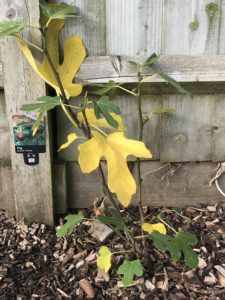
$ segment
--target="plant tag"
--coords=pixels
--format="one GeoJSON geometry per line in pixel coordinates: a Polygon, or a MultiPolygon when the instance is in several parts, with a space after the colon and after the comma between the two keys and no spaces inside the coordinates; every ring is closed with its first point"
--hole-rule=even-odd
{"type": "Polygon", "coordinates": [[[32,129],[37,119],[37,117],[31,115],[27,115],[12,115],[13,125],[13,132],[15,147],[15,152],[23,154],[25,164],[30,165],[37,165],[39,162],[39,153],[43,153],[46,152],[46,143],[45,128],[45,124],[44,120],[40,122],[39,128],[34,136],[32,129]]]}
{"type": "Polygon", "coordinates": [[[23,155],[25,164],[30,165],[37,165],[39,162],[39,153],[30,153],[24,152],[23,155]]]}

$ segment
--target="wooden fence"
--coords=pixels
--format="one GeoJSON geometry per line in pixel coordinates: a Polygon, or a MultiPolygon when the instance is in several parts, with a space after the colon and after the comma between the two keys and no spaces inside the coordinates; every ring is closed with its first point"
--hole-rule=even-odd
{"type": "MultiPolygon", "coordinates": [[[[163,116],[153,115],[144,132],[145,142],[154,155],[152,161],[142,161],[144,196],[144,204],[174,206],[197,205],[204,203],[215,203],[224,199],[215,186],[209,187],[210,179],[215,175],[217,163],[225,161],[225,26],[225,0],[209,1],[205,0],[84,0],[67,1],[78,6],[82,18],[70,20],[63,30],[61,37],[62,41],[74,33],[83,37],[88,56],[75,79],[80,81],[105,82],[111,80],[128,83],[135,87],[136,81],[134,70],[127,60],[142,60],[154,52],[161,55],[159,62],[156,66],[156,70],[163,70],[180,82],[193,93],[193,97],[180,95],[157,78],[143,86],[143,94],[144,111],[150,112],[157,107],[173,108],[176,112],[163,116]]],[[[35,101],[36,97],[45,94],[44,84],[34,73],[23,58],[15,42],[6,38],[1,44],[1,57],[4,67],[4,90],[1,94],[0,111],[0,161],[3,165],[0,169],[1,206],[12,214],[16,207],[17,216],[52,224],[53,220],[53,203],[56,212],[63,213],[69,208],[88,206],[102,192],[96,171],[88,175],[81,174],[77,162],[76,144],[56,155],[50,151],[50,142],[48,141],[47,153],[42,155],[39,166],[31,167],[24,165],[22,157],[16,154],[13,147],[11,114],[19,112],[18,108],[22,103],[35,101]],[[50,176],[53,168],[53,177],[50,176]]],[[[137,138],[137,106],[136,99],[121,93],[114,101],[120,105],[125,121],[128,137],[137,138]]],[[[28,20],[27,8],[23,0],[3,1],[0,19],[28,20]]],[[[57,139],[53,144],[61,145],[65,140],[65,136],[74,131],[61,112],[57,111],[56,115],[57,139]]],[[[28,5],[31,23],[37,23],[39,18],[38,1],[36,0],[28,5]]],[[[38,40],[38,36],[31,32],[32,38],[38,40]]],[[[225,183],[220,179],[221,188],[225,188],[225,183]]]]}

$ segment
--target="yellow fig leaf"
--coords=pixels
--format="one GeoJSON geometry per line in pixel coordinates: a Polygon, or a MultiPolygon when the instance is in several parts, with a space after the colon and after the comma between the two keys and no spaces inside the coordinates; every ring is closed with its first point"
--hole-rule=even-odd
{"type": "Polygon", "coordinates": [[[133,155],[137,157],[151,158],[152,156],[149,150],[145,146],[143,142],[137,141],[130,139],[125,138],[123,132],[116,132],[109,134],[106,138],[97,132],[93,131],[93,138],[82,144],[77,147],[80,153],[78,159],[81,169],[83,173],[89,173],[97,168],[99,164],[101,157],[103,157],[107,160],[108,176],[108,184],[110,191],[117,194],[118,199],[122,205],[126,207],[130,204],[132,195],[136,193],[136,184],[134,179],[128,168],[127,164],[126,159],[128,155],[133,155]]]}
{"type": "MultiPolygon", "coordinates": [[[[86,108],[85,111],[87,117],[88,123],[96,126],[102,128],[112,128],[108,123],[105,118],[103,118],[97,119],[94,113],[94,109],[90,108],[86,108]]],[[[118,122],[119,126],[118,125],[118,130],[124,131],[125,129],[121,116],[111,112],[110,115],[118,122]]],[[[84,123],[84,118],[82,112],[79,112],[77,115],[79,122],[84,123]]]]}
{"type": "Polygon", "coordinates": [[[72,133],[68,135],[67,138],[67,142],[61,145],[61,146],[58,151],[58,152],[63,149],[67,148],[69,146],[77,139],[78,139],[78,136],[74,133],[72,133]]]}
{"type": "Polygon", "coordinates": [[[152,224],[148,223],[144,223],[142,226],[143,231],[145,231],[149,233],[150,235],[153,231],[157,231],[161,233],[162,234],[166,234],[166,228],[164,224],[162,223],[152,224]]]}
{"type": "MultiPolygon", "coordinates": [[[[71,37],[64,42],[64,61],[60,66],[59,61],[59,55],[58,50],[59,46],[58,42],[59,36],[59,32],[62,28],[65,23],[61,20],[53,20],[50,24],[46,34],[46,45],[47,47],[54,66],[60,77],[67,98],[79,95],[82,91],[82,84],[73,84],[73,79],[85,57],[86,53],[83,43],[80,37],[75,35],[71,37]]],[[[35,59],[32,53],[26,44],[19,38],[17,38],[17,42],[18,42],[25,56],[32,67],[41,78],[55,89],[58,95],[61,93],[54,75],[47,58],[45,54],[43,60],[42,64],[38,63],[35,59]]]]}
{"type": "Polygon", "coordinates": [[[103,246],[99,249],[99,254],[100,254],[97,259],[97,265],[98,267],[106,272],[108,272],[111,266],[111,262],[112,252],[107,248],[109,247],[103,246]]]}

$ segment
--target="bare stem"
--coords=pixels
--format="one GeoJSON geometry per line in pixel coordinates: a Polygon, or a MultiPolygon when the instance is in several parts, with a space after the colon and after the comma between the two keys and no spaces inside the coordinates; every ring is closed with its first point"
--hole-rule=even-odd
{"type": "MultiPolygon", "coordinates": [[[[141,141],[142,141],[143,137],[143,131],[144,125],[142,111],[142,107],[141,88],[141,83],[142,77],[140,73],[140,71],[139,70],[137,74],[138,80],[138,84],[137,88],[138,96],[138,108],[139,126],[139,131],[138,140],[141,141]]],[[[141,218],[142,224],[143,224],[145,220],[142,204],[142,187],[141,168],[141,162],[140,158],[137,158],[137,172],[138,190],[138,205],[139,211],[141,218]]]]}

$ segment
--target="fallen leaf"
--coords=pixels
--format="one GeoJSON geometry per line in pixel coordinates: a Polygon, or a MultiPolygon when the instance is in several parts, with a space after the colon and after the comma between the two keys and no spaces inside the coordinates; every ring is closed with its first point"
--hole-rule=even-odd
{"type": "Polygon", "coordinates": [[[77,147],[80,152],[78,159],[81,169],[83,173],[89,173],[97,168],[99,164],[101,157],[105,157],[107,161],[108,175],[108,184],[109,188],[112,193],[116,193],[118,198],[122,205],[126,207],[130,204],[132,195],[136,193],[136,184],[134,179],[128,168],[127,164],[126,159],[128,155],[133,155],[137,157],[151,158],[152,156],[149,150],[145,146],[143,142],[133,140],[125,138],[123,132],[116,132],[109,134],[106,138],[97,132],[93,131],[93,138],[82,144],[77,147]]]}
{"type": "Polygon", "coordinates": [[[133,281],[134,275],[141,276],[143,275],[143,267],[139,259],[136,260],[130,261],[128,260],[124,260],[123,264],[121,265],[117,271],[118,274],[122,274],[124,275],[122,281],[122,282],[125,286],[129,286],[133,281]]]}
{"type": "Polygon", "coordinates": [[[101,269],[102,269],[106,272],[108,272],[111,267],[111,258],[113,253],[110,251],[108,247],[104,246],[102,246],[99,250],[99,255],[97,259],[97,266],[101,269]]]}

